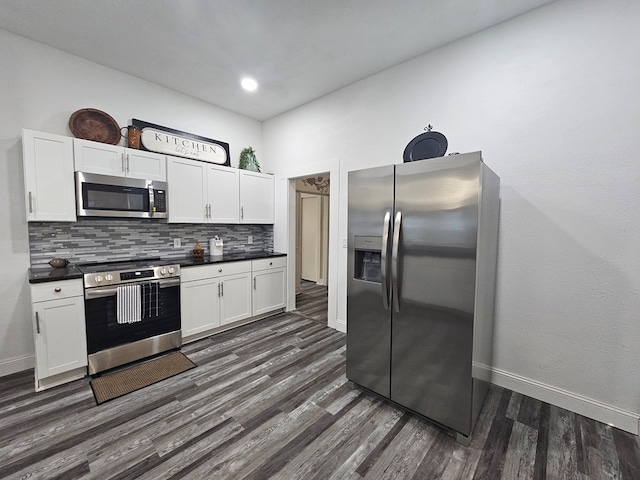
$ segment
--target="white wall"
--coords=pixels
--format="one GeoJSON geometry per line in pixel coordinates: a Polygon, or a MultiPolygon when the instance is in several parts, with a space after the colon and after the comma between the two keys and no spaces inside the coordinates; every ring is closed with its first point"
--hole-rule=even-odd
{"type": "MultiPolygon", "coordinates": [[[[640,316],[640,67],[636,49],[640,41],[640,2],[629,0],[610,2],[570,0],[553,4],[420,57],[345,88],[263,123],[264,156],[277,173],[339,158],[340,203],[338,240],[346,237],[346,171],[402,161],[403,147],[429,123],[449,138],[449,153],[482,150],[485,161],[501,178],[501,222],[493,381],[505,386],[637,433],[640,408],[640,316]]],[[[338,254],[339,281],[329,286],[338,296],[338,327],[346,318],[346,251],[335,244],[332,254],[338,254]]],[[[286,221],[280,221],[275,230],[275,249],[286,250],[286,221]]],[[[287,220],[282,204],[276,218],[287,220]]]]}
{"type": "Polygon", "coordinates": [[[28,234],[23,196],[22,158],[20,137],[22,128],[72,136],[67,125],[70,114],[81,108],[96,108],[107,112],[122,126],[126,126],[132,117],[230,143],[231,164],[236,165],[240,150],[251,144],[260,155],[262,148],[261,123],[201,102],[189,97],[0,30],[0,223],[0,250],[3,280],[0,289],[0,375],[33,367],[33,340],[27,272],[29,266],[28,234]]]}

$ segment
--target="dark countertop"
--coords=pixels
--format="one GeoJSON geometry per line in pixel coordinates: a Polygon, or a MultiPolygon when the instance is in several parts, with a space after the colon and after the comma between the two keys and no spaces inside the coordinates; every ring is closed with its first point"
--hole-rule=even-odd
{"type": "MultiPolygon", "coordinates": [[[[166,257],[162,260],[179,264],[182,268],[201,265],[239,261],[267,258],[287,256],[285,253],[273,252],[249,252],[245,253],[239,252],[226,254],[222,256],[211,256],[205,255],[204,257],[197,259],[193,257],[166,257]]],[[[33,284],[54,281],[77,279],[82,279],[83,274],[75,265],[71,264],[64,268],[42,267],[33,267],[28,270],[29,276],[29,283],[33,284]]]]}
{"type": "Polygon", "coordinates": [[[77,279],[82,279],[83,273],[73,265],[69,265],[65,268],[39,267],[29,268],[29,283],[39,283],[64,280],[77,279]]]}
{"type": "Polygon", "coordinates": [[[241,253],[235,253],[225,254],[221,256],[213,256],[205,255],[201,258],[188,257],[172,258],[165,258],[165,260],[172,260],[179,264],[181,268],[195,266],[220,263],[249,260],[267,258],[287,256],[287,253],[271,252],[253,252],[241,253]]]}

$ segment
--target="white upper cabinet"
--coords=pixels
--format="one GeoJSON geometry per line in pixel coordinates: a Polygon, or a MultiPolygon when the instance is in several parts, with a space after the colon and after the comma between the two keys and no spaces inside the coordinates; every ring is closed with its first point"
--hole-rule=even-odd
{"type": "Polygon", "coordinates": [[[239,223],[239,171],[233,168],[209,165],[207,169],[207,190],[208,202],[211,206],[209,222],[218,223],[235,224],[239,223]]]}
{"type": "Polygon", "coordinates": [[[166,156],[160,154],[113,145],[79,139],[73,139],[74,144],[75,170],[84,172],[149,180],[167,181],[166,165],[166,156]]]}
{"type": "Polygon", "coordinates": [[[27,130],[23,130],[23,161],[25,185],[25,201],[28,221],[76,221],[76,217],[72,138],[27,130]]]}
{"type": "Polygon", "coordinates": [[[167,181],[166,164],[166,156],[151,152],[126,148],[124,149],[126,170],[126,177],[136,178],[146,180],[167,181]]]}
{"type": "Polygon", "coordinates": [[[274,176],[245,170],[239,170],[240,176],[240,223],[255,224],[274,224],[274,193],[275,185],[274,176]]]}
{"type": "Polygon", "coordinates": [[[176,223],[204,223],[208,217],[206,173],[207,164],[200,162],[174,157],[168,157],[168,198],[169,222],[176,223]]]}
{"type": "Polygon", "coordinates": [[[235,224],[239,223],[239,171],[234,168],[214,165],[204,162],[174,157],[168,157],[169,222],[178,223],[204,223],[235,224]]]}

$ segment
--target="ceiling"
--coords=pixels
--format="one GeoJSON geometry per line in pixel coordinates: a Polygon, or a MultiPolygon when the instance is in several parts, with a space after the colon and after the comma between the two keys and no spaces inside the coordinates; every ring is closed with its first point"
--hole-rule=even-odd
{"type": "Polygon", "coordinates": [[[548,3],[553,0],[195,0],[0,0],[0,28],[227,109],[258,120],[265,120],[402,62],[548,3]],[[239,86],[241,76],[251,76],[260,83],[257,91],[248,94],[239,86]]]}

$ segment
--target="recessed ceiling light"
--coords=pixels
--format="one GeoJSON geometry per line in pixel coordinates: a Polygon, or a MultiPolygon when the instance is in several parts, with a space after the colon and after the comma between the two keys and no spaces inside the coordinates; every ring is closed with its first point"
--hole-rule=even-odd
{"type": "Polygon", "coordinates": [[[250,91],[254,91],[257,89],[258,85],[256,81],[254,79],[246,77],[241,80],[241,85],[245,90],[250,91]]]}

